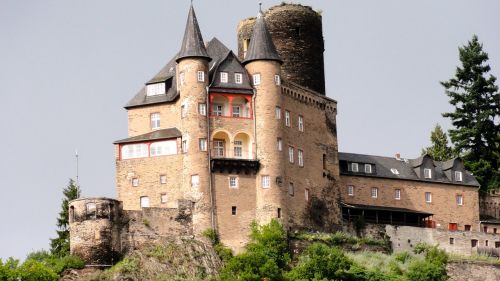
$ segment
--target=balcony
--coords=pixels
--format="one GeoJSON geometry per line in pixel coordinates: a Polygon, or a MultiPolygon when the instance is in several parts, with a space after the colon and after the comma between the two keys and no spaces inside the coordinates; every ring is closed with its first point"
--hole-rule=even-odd
{"type": "Polygon", "coordinates": [[[239,173],[243,172],[247,174],[257,172],[260,166],[259,161],[255,159],[253,146],[253,142],[250,136],[244,132],[240,132],[234,135],[234,136],[225,131],[216,131],[212,136],[210,154],[212,159],[211,164],[214,172],[218,172],[239,173]]]}
{"type": "Polygon", "coordinates": [[[260,167],[260,162],[257,160],[248,159],[226,158],[213,158],[211,161],[211,166],[212,172],[219,173],[242,174],[240,173],[249,174],[256,174],[260,167]]]}

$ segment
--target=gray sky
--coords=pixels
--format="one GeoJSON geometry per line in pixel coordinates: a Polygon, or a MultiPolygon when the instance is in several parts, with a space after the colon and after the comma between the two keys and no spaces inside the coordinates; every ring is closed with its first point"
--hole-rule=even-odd
{"type": "MultiPolygon", "coordinates": [[[[75,176],[75,148],[80,152],[80,180],[84,196],[115,196],[115,170],[113,141],[126,137],[127,119],[123,105],[179,50],[190,1],[87,0],[83,1],[54,0],[38,1],[0,0],[0,137],[1,156],[0,212],[2,216],[0,236],[0,258],[11,256],[22,258],[30,251],[48,247],[49,237],[55,237],[55,226],[63,189],[70,178],[75,176]]],[[[429,133],[437,121],[449,129],[449,122],[441,117],[441,113],[450,110],[448,99],[438,82],[453,76],[458,60],[458,47],[477,34],[489,55],[493,74],[500,77],[500,1],[492,0],[459,1],[455,0],[304,1],[300,2],[323,12],[327,96],[338,100],[338,143],[341,151],[391,156],[398,152],[404,157],[417,157],[422,147],[429,144],[429,133]]],[[[195,0],[194,4],[204,39],[208,40],[215,36],[232,49],[236,50],[236,29],[239,19],[257,15],[258,1],[195,0]]],[[[282,1],[263,1],[265,9],[282,1]]]]}

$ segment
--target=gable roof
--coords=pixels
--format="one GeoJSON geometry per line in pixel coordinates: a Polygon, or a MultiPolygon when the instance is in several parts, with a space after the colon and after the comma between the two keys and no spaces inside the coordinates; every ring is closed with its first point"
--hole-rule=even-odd
{"type": "Polygon", "coordinates": [[[253,88],[250,83],[250,79],[246,70],[237,57],[232,51],[229,51],[225,58],[220,62],[213,72],[211,78],[210,90],[220,92],[240,93],[247,94],[253,94],[253,88]],[[220,72],[224,72],[228,73],[228,81],[224,83],[221,82],[220,72]],[[239,73],[242,75],[242,79],[241,83],[235,83],[234,73],[239,73]]]}
{"type": "Polygon", "coordinates": [[[395,179],[441,183],[479,187],[479,183],[470,172],[466,171],[464,173],[462,182],[451,181],[444,173],[443,166],[445,162],[437,161],[433,161],[435,167],[432,179],[419,178],[414,169],[422,164],[422,162],[426,155],[419,157],[415,159],[401,160],[391,157],[339,152],[338,155],[341,175],[349,175],[395,179]],[[359,173],[349,172],[346,165],[351,162],[369,164],[375,165],[374,173],[366,174],[361,171],[359,173]],[[395,174],[391,172],[391,169],[397,169],[400,174],[395,174]],[[420,165],[416,166],[414,165],[420,163],[420,165]]]}

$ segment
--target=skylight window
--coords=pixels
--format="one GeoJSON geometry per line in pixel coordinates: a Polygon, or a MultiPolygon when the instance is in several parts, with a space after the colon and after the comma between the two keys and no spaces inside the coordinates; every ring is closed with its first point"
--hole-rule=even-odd
{"type": "Polygon", "coordinates": [[[399,171],[397,169],[393,168],[391,168],[391,172],[395,175],[399,175],[399,171]]]}

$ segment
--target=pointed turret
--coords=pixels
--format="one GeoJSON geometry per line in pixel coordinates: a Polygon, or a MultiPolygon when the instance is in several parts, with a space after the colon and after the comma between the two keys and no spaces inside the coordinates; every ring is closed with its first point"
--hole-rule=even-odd
{"type": "Polygon", "coordinates": [[[182,46],[178,57],[176,61],[179,62],[182,58],[195,57],[204,58],[210,61],[211,60],[206,50],[197,20],[195,12],[193,6],[191,5],[186,25],[182,46]]]}
{"type": "Polygon", "coordinates": [[[257,19],[255,24],[247,53],[244,59],[243,63],[246,64],[252,61],[259,60],[270,60],[279,62],[280,64],[283,62],[279,55],[273,42],[270,34],[267,27],[262,10],[260,10],[258,14],[257,19]]]}

